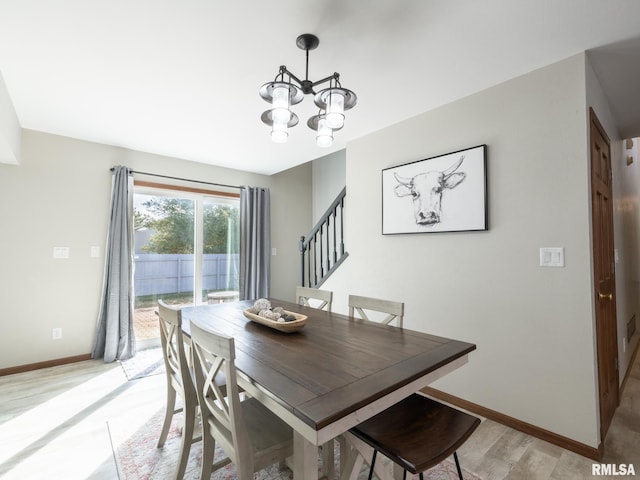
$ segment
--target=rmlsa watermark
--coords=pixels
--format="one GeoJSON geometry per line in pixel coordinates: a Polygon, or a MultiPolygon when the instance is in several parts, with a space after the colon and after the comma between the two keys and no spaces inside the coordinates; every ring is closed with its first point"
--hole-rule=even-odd
{"type": "Polygon", "coordinates": [[[635,476],[635,469],[634,464],[592,464],[592,476],[635,476]]]}

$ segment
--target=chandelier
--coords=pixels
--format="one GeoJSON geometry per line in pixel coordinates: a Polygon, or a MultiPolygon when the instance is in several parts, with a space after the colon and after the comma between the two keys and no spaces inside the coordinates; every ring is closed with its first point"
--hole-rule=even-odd
{"type": "Polygon", "coordinates": [[[312,34],[303,34],[298,37],[296,41],[297,46],[306,52],[306,66],[305,79],[301,80],[288,70],[286,66],[280,66],[279,72],[273,81],[265,84],[261,87],[259,92],[261,97],[273,107],[261,114],[261,120],[267,125],[271,127],[271,139],[277,143],[285,143],[288,138],[288,129],[298,124],[298,116],[291,111],[290,107],[301,102],[306,94],[314,94],[314,104],[319,108],[318,114],[308,119],[307,125],[316,132],[316,142],[319,147],[330,147],[333,142],[333,132],[341,129],[344,124],[344,112],[357,104],[357,98],[354,92],[344,88],[340,84],[338,72],[315,82],[308,79],[309,65],[309,51],[315,49],[319,44],[319,38],[312,34]],[[328,82],[328,87],[316,93],[314,88],[328,82]]]}

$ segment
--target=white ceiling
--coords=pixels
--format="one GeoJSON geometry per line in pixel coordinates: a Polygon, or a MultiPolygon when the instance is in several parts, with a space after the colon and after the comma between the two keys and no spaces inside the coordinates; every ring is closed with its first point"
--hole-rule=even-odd
{"type": "Polygon", "coordinates": [[[632,137],[640,133],[640,0],[281,0],[274,2],[251,0],[0,0],[0,68],[22,127],[121,147],[261,173],[271,174],[343,148],[347,141],[588,49],[597,49],[593,57],[606,90],[616,89],[614,110],[632,137]],[[344,129],[335,134],[336,141],[331,149],[316,148],[313,132],[306,127],[306,118],[316,113],[310,96],[294,109],[301,119],[286,144],[272,144],[268,129],[258,118],[269,106],[258,95],[259,86],[274,79],[281,64],[303,79],[304,75],[304,52],[296,47],[295,38],[302,33],[315,33],[320,39],[320,46],[310,53],[310,80],[317,80],[339,71],[343,86],[357,92],[359,105],[347,113],[344,129]],[[615,68],[623,68],[624,75],[616,75],[615,68]]]}

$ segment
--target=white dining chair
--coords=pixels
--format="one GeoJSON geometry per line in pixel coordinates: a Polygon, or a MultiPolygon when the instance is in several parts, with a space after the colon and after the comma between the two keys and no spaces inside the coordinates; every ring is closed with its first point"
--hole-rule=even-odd
{"type": "Polygon", "coordinates": [[[301,305],[328,311],[331,312],[332,308],[333,293],[332,291],[300,286],[296,286],[296,303],[301,305]]]}
{"type": "Polygon", "coordinates": [[[404,303],[395,301],[386,300],[370,297],[354,295],[349,295],[348,300],[349,316],[354,317],[357,315],[361,318],[367,320],[374,320],[373,316],[370,317],[371,313],[367,314],[367,312],[378,312],[386,315],[386,317],[379,319],[380,323],[389,324],[395,321],[395,326],[403,328],[404,307],[404,303]]]}
{"type": "Polygon", "coordinates": [[[194,427],[197,420],[198,403],[194,384],[190,369],[185,346],[185,338],[182,331],[182,325],[181,310],[169,306],[162,300],[158,300],[158,307],[159,329],[167,382],[167,396],[165,416],[157,447],[162,448],[165,444],[174,414],[182,411],[182,434],[179,457],[176,467],[175,479],[182,479],[187,465],[191,444],[201,438],[193,439],[194,427]],[[176,400],[178,395],[182,398],[183,407],[176,410],[176,400]]]}
{"type": "Polygon", "coordinates": [[[238,480],[253,480],[253,474],[273,464],[283,462],[293,454],[293,429],[279,418],[259,401],[252,397],[241,400],[237,381],[234,338],[212,332],[199,326],[196,322],[192,322],[190,328],[192,343],[192,351],[197,393],[201,409],[203,433],[203,444],[201,480],[209,480],[212,472],[231,462],[236,466],[238,480]],[[219,462],[213,463],[216,441],[229,458],[219,462]],[[222,391],[213,379],[221,373],[226,379],[226,392],[222,391]]]}
{"type": "MultiPolygon", "coordinates": [[[[333,293],[332,291],[300,286],[296,286],[296,303],[301,305],[331,312],[332,308],[333,293]]],[[[323,461],[323,467],[322,476],[328,478],[333,478],[334,472],[334,462],[335,458],[334,454],[333,441],[329,441],[321,446],[321,450],[323,461]]],[[[339,442],[340,450],[344,451],[344,440],[340,437],[336,440],[339,442]]]]}

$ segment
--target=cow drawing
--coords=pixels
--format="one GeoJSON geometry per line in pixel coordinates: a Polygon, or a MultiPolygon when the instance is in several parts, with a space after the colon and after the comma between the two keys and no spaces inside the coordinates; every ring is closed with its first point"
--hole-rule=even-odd
{"type": "Polygon", "coordinates": [[[395,188],[395,193],[398,197],[402,197],[410,195],[413,197],[413,201],[416,224],[424,226],[431,226],[435,225],[441,221],[442,207],[442,196],[445,189],[452,189],[459,185],[466,177],[465,172],[455,172],[461,165],[464,159],[464,154],[460,159],[444,171],[432,171],[418,174],[411,178],[404,178],[395,173],[394,174],[398,184],[395,188]]]}

